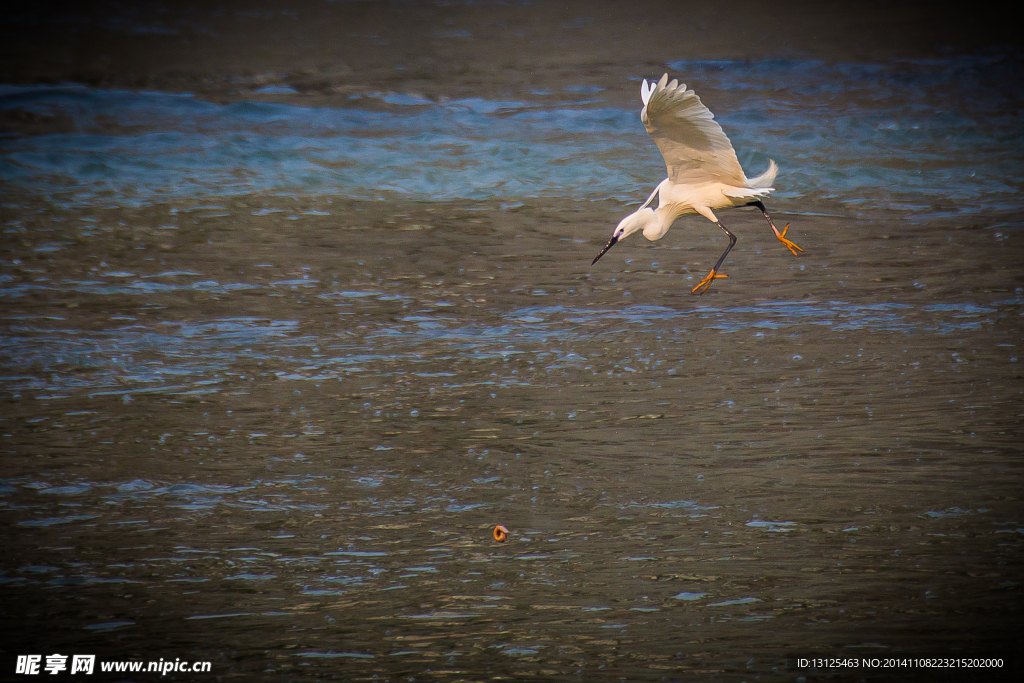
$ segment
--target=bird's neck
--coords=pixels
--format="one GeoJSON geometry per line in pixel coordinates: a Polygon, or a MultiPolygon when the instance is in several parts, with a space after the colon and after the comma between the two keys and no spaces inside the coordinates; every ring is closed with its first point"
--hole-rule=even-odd
{"type": "Polygon", "coordinates": [[[644,237],[652,242],[661,239],[667,232],[674,221],[676,216],[668,209],[670,207],[660,206],[654,213],[654,218],[646,224],[643,230],[644,237]]]}

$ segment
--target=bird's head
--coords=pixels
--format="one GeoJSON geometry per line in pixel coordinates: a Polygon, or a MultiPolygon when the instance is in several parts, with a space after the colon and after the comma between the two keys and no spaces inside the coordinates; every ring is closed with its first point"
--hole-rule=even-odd
{"type": "Polygon", "coordinates": [[[615,229],[610,240],[593,261],[592,266],[608,251],[618,242],[624,238],[637,231],[644,230],[649,226],[657,222],[654,210],[648,207],[640,210],[623,218],[615,229]]]}

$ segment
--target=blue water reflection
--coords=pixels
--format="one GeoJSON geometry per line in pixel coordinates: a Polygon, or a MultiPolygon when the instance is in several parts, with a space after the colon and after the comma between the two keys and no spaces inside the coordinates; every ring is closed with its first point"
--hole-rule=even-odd
{"type": "MultiPolygon", "coordinates": [[[[636,109],[614,109],[601,100],[540,104],[528,101],[493,101],[476,98],[438,102],[391,92],[344,99],[334,108],[251,101],[216,104],[185,94],[101,90],[77,86],[4,86],[0,88],[0,113],[32,115],[50,127],[46,134],[0,136],[0,175],[7,184],[77,205],[115,196],[119,203],[144,203],[180,197],[279,192],[340,195],[362,199],[397,197],[441,200],[560,197],[635,201],[661,178],[660,157],[640,124],[636,109]]],[[[869,219],[885,209],[903,212],[909,217],[1011,212],[1017,208],[1024,179],[1021,149],[1024,125],[1018,115],[1020,90],[1007,86],[1015,60],[966,56],[872,64],[828,64],[817,60],[709,61],[673,62],[668,66],[714,107],[749,174],[760,172],[771,155],[782,165],[776,198],[796,209],[827,205],[848,215],[869,219]]]]}
{"type": "MultiPolygon", "coordinates": [[[[432,361],[448,359],[453,352],[468,360],[496,359],[505,361],[526,354],[546,370],[590,368],[591,359],[566,347],[590,341],[596,329],[607,336],[609,320],[627,321],[631,334],[655,334],[693,325],[729,333],[787,330],[793,333],[807,332],[807,326],[825,326],[834,331],[857,330],[914,334],[945,334],[992,325],[1008,312],[1020,312],[1021,300],[1012,299],[989,306],[946,304],[853,303],[840,301],[773,302],[750,306],[680,309],[651,305],[630,305],[619,308],[550,306],[521,308],[495,320],[466,320],[457,315],[423,314],[378,322],[353,339],[322,338],[304,331],[297,321],[237,318],[181,323],[132,324],[98,331],[41,326],[28,319],[15,322],[0,343],[0,356],[7,367],[43,369],[28,376],[16,372],[0,379],[9,391],[50,392],[88,391],[90,395],[129,395],[142,393],[199,394],[242,390],[246,373],[270,373],[283,380],[332,380],[386,366],[395,372],[422,376],[455,377],[455,372],[432,372],[432,361]]],[[[509,387],[526,379],[511,375],[493,379],[494,383],[509,387]]],[[[659,364],[657,358],[643,358],[636,362],[659,364]]]]}

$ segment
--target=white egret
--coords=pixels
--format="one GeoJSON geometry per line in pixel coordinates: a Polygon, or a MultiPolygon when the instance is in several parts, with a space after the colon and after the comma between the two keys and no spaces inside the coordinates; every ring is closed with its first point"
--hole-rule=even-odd
{"type": "Polygon", "coordinates": [[[642,81],[641,98],[644,106],[640,115],[646,129],[659,148],[666,163],[668,177],[658,185],[640,209],[626,217],[616,227],[610,240],[593,261],[592,266],[615,244],[636,231],[641,231],[648,240],[654,241],[663,238],[677,217],[692,213],[698,213],[716,224],[730,238],[728,246],[708,275],[691,292],[697,294],[705,293],[716,278],[728,277],[719,271],[727,255],[736,243],[736,238],[716,217],[714,210],[753,205],[760,210],[778,239],[795,255],[803,249],[786,238],[789,224],[780,233],[759,198],[769,196],[778,171],[778,165],[772,160],[764,173],[750,180],[745,176],[732,145],[713,115],[694,92],[665,75],[655,84],[642,81]],[[658,201],[657,209],[650,208],[656,197],[658,201]]]}

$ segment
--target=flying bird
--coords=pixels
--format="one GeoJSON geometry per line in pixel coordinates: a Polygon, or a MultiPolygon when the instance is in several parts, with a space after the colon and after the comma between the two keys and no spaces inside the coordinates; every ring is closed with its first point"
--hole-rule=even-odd
{"type": "Polygon", "coordinates": [[[729,237],[729,244],[709,274],[691,291],[695,294],[704,294],[715,279],[728,277],[718,272],[737,239],[718,219],[713,210],[755,205],[760,210],[777,238],[796,256],[802,249],[787,238],[789,223],[780,233],[760,200],[774,191],[773,183],[780,168],[772,159],[765,173],[749,180],[744,173],[731,143],[709,109],[703,105],[696,93],[674,79],[670,83],[666,74],[655,84],[644,80],[641,86],[641,121],[661,152],[666,164],[668,177],[658,185],[640,209],[624,218],[615,229],[610,240],[593,261],[592,266],[617,243],[638,230],[650,241],[661,239],[679,216],[698,213],[716,224],[729,237]],[[657,209],[652,207],[657,197],[657,209]]]}

